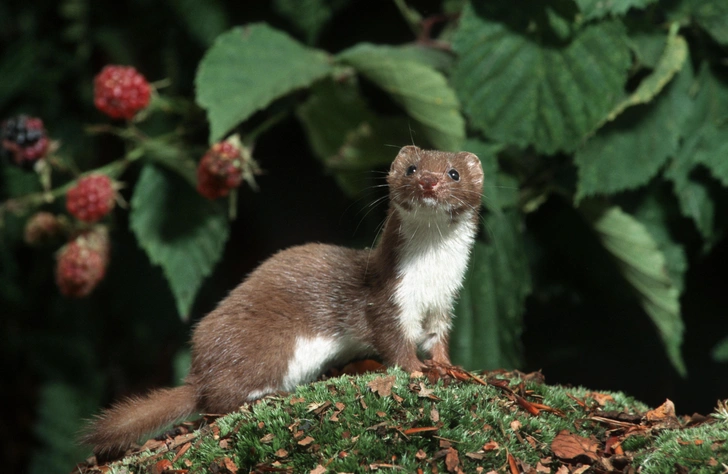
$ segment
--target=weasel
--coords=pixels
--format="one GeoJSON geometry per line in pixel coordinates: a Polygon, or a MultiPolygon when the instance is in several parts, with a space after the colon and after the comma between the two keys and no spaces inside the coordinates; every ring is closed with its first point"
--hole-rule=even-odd
{"type": "Polygon", "coordinates": [[[398,366],[410,372],[425,368],[417,349],[429,355],[434,363],[449,365],[448,342],[454,301],[462,283],[477,230],[484,174],[479,159],[473,154],[423,150],[411,145],[402,148],[393,162],[387,178],[390,203],[380,242],[372,249],[352,249],[323,244],[306,244],[278,252],[260,265],[213,310],[200,321],[192,335],[192,366],[183,386],[153,391],[145,396],[126,399],[98,415],[90,424],[81,441],[92,446],[98,457],[117,457],[144,435],[195,413],[228,413],[249,402],[276,391],[292,391],[296,386],[313,380],[329,368],[359,357],[378,355],[387,366],[398,366]]]}

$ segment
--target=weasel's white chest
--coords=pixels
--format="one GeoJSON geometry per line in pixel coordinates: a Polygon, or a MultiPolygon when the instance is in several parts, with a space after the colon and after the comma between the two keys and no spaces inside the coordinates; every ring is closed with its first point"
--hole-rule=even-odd
{"type": "Polygon", "coordinates": [[[401,230],[404,242],[397,265],[400,282],[394,294],[394,299],[400,310],[399,319],[400,325],[407,338],[417,344],[434,340],[433,336],[439,336],[449,331],[451,323],[451,313],[455,297],[462,284],[475,234],[475,224],[471,218],[464,216],[459,222],[451,223],[434,220],[428,225],[423,223],[423,219],[404,219],[401,230]]]}

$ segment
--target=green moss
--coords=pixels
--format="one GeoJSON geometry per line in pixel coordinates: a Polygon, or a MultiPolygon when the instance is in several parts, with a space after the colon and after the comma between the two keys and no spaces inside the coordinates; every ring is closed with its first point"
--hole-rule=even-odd
{"type": "Polygon", "coordinates": [[[642,474],[654,474],[674,471],[676,464],[685,467],[692,473],[723,473],[726,469],[720,464],[728,462],[728,425],[724,423],[716,423],[712,424],[705,424],[698,427],[681,430],[668,430],[661,433],[656,437],[653,448],[635,456],[635,462],[642,467],[642,474]]]}
{"type": "MultiPolygon", "coordinates": [[[[300,387],[291,396],[267,398],[217,420],[214,427],[201,428],[198,441],[176,462],[174,467],[200,473],[214,472],[226,457],[236,464],[240,472],[247,472],[264,465],[306,473],[321,464],[331,472],[368,472],[370,464],[394,465],[405,472],[429,471],[434,467],[446,473],[444,452],[451,446],[457,451],[463,472],[474,472],[477,467],[496,470],[507,464],[507,452],[523,463],[533,466],[546,457],[552,457],[552,468],[561,463],[551,450],[551,443],[561,430],[603,442],[607,436],[607,426],[590,418],[601,409],[585,388],[565,388],[526,383],[527,399],[557,409],[557,414],[543,410],[536,416],[528,412],[501,389],[472,382],[430,385],[424,378],[412,379],[407,373],[394,369],[385,374],[370,374],[354,377],[341,377],[300,387]],[[392,394],[383,396],[368,389],[369,382],[394,375],[392,394]],[[495,449],[483,450],[484,444],[497,442],[495,449]],[[409,429],[432,427],[437,430],[416,432],[409,429]]],[[[621,445],[629,456],[635,455],[634,466],[645,466],[643,472],[670,472],[660,470],[678,463],[692,469],[710,463],[711,458],[728,457],[725,446],[714,448],[721,439],[716,424],[690,430],[667,431],[652,439],[646,430],[645,436],[628,436],[621,445]],[[679,443],[679,440],[705,439],[703,444],[679,443]]],[[[602,409],[611,412],[641,413],[649,409],[643,404],[620,393],[608,393],[613,398],[602,409]]],[[[125,466],[143,467],[160,459],[140,455],[123,461],[125,466]]],[[[511,380],[511,386],[516,388],[517,380],[511,380]]],[[[718,472],[709,470],[694,470],[698,472],[718,472]]]]}

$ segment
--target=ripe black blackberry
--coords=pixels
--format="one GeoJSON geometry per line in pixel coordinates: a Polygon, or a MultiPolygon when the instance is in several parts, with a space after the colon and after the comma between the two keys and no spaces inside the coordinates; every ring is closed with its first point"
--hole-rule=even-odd
{"type": "Polygon", "coordinates": [[[2,122],[0,126],[0,136],[2,144],[1,151],[2,155],[10,159],[19,166],[30,167],[38,160],[44,157],[48,150],[49,146],[49,141],[42,120],[38,118],[25,115],[18,115],[20,116],[10,118],[2,122]]]}

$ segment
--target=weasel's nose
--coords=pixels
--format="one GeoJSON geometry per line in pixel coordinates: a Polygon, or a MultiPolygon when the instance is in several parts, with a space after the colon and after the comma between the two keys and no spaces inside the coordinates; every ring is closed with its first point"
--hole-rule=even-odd
{"type": "Polygon", "coordinates": [[[429,175],[425,175],[420,178],[418,182],[421,188],[425,191],[433,191],[435,187],[436,187],[438,183],[438,179],[434,176],[429,175]]]}

